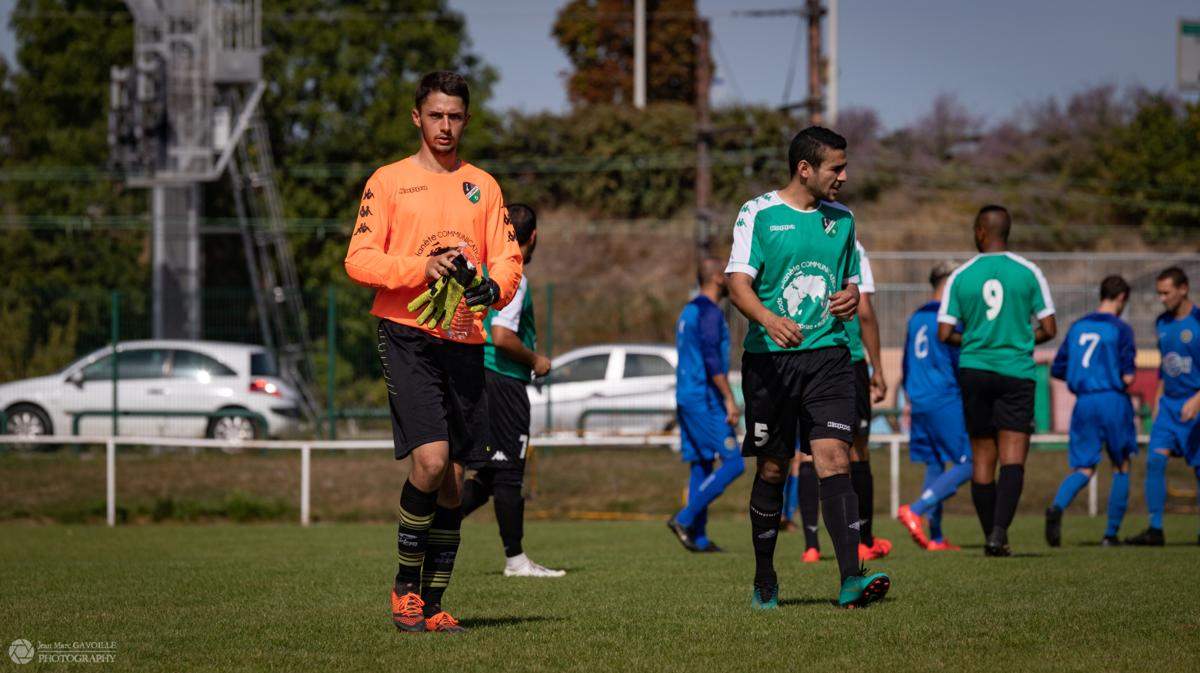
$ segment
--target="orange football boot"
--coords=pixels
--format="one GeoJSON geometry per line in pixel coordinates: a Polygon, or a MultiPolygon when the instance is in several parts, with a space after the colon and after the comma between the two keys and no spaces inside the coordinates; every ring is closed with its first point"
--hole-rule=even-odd
{"type": "Polygon", "coordinates": [[[820,561],[821,557],[819,549],[812,547],[808,547],[805,551],[801,560],[805,563],[816,563],[820,561]]]}
{"type": "Polygon", "coordinates": [[[961,547],[953,544],[948,540],[943,540],[941,541],[930,541],[929,545],[925,548],[929,551],[960,551],[961,547]]]}
{"type": "Polygon", "coordinates": [[[923,529],[923,523],[921,517],[913,513],[909,505],[903,505],[898,509],[897,518],[907,530],[916,544],[923,548],[928,549],[930,542],[923,529]]]}
{"type": "Polygon", "coordinates": [[[425,620],[425,629],[430,632],[460,633],[466,630],[461,624],[447,612],[443,611],[439,612],[425,620]]]}
{"type": "Polygon", "coordinates": [[[403,632],[423,632],[428,628],[423,614],[424,602],[416,592],[409,592],[399,596],[393,587],[391,594],[392,620],[397,629],[403,632]]]}

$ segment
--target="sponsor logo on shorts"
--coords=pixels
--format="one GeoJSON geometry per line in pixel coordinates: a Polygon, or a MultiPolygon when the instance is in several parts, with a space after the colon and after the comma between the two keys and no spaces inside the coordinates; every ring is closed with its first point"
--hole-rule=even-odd
{"type": "Polygon", "coordinates": [[[841,430],[848,432],[852,431],[852,429],[849,425],[833,421],[827,421],[826,426],[831,428],[841,430]]]}

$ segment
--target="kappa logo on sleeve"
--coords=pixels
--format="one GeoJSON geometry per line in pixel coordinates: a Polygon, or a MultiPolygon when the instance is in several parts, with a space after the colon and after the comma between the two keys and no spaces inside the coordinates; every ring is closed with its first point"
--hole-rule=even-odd
{"type": "Polygon", "coordinates": [[[370,233],[371,229],[367,225],[365,221],[359,223],[359,225],[353,234],[356,235],[366,233],[370,233]]]}
{"type": "Polygon", "coordinates": [[[464,181],[462,184],[464,194],[471,203],[478,203],[481,197],[481,193],[479,187],[469,182],[464,181]]]}
{"type": "Polygon", "coordinates": [[[364,204],[360,209],[360,217],[367,217],[373,214],[369,206],[364,204]]]}
{"type": "Polygon", "coordinates": [[[372,191],[369,187],[363,196],[363,200],[371,200],[374,196],[372,191]]]}

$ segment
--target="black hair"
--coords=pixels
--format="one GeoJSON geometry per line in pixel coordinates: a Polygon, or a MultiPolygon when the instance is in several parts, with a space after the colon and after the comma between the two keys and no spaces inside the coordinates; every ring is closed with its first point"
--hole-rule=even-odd
{"type": "Polygon", "coordinates": [[[1100,296],[1101,300],[1109,300],[1116,299],[1123,295],[1128,296],[1131,290],[1130,286],[1124,278],[1119,275],[1108,275],[1102,282],[1100,286],[1100,296]]]}
{"type": "Polygon", "coordinates": [[[981,223],[985,216],[995,213],[1002,216],[1002,220],[986,225],[989,233],[1007,242],[1011,228],[1011,217],[1008,210],[1004,206],[993,204],[989,204],[982,207],[978,212],[975,219],[975,227],[986,226],[981,223]]]}
{"type": "Polygon", "coordinates": [[[437,71],[426,74],[422,77],[415,93],[415,107],[419,110],[423,102],[429,94],[437,91],[447,95],[461,98],[465,108],[469,108],[470,96],[469,87],[465,78],[453,71],[437,71]]]}
{"type": "Polygon", "coordinates": [[[702,258],[697,267],[697,284],[702,287],[708,279],[715,274],[721,272],[724,268],[724,261],[717,257],[709,255],[702,258]]]}
{"type": "Polygon", "coordinates": [[[814,168],[819,168],[824,158],[827,149],[840,150],[846,150],[847,144],[845,138],[833,131],[823,127],[811,126],[797,133],[791,141],[788,152],[788,156],[790,176],[794,176],[797,171],[797,166],[800,161],[804,161],[814,168]]]}
{"type": "Polygon", "coordinates": [[[951,275],[957,266],[954,262],[944,261],[934,265],[930,272],[929,279],[931,287],[936,288],[940,283],[951,275]]]}
{"type": "Polygon", "coordinates": [[[530,206],[520,203],[512,203],[505,206],[506,211],[504,216],[507,222],[511,224],[518,244],[523,245],[529,241],[537,227],[536,214],[530,206]]]}
{"type": "Polygon", "coordinates": [[[1162,271],[1157,278],[1158,281],[1170,279],[1176,287],[1188,286],[1189,282],[1187,276],[1183,270],[1175,265],[1162,271]]]}

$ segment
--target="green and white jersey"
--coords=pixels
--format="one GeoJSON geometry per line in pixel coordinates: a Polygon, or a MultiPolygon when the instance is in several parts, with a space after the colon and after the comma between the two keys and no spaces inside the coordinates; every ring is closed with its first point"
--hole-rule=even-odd
{"type": "Polygon", "coordinates": [[[829,296],[847,284],[859,282],[859,264],[855,249],[855,226],[852,212],[841,204],[821,201],[813,210],[799,210],[787,204],[773,191],[746,202],[739,212],[734,228],[732,252],[725,273],[739,272],[749,275],[758,298],[768,310],[794,320],[802,329],[803,339],[799,346],[789,349],[778,347],[761,324],[752,321],[743,345],[746,351],[755,353],[811,350],[833,346],[848,346],[849,338],[844,323],[828,312],[829,296]]]}
{"type": "MultiPolygon", "coordinates": [[[[874,277],[868,256],[860,241],[855,241],[856,253],[859,257],[860,279],[858,286],[860,294],[873,294],[875,290],[874,277]]],[[[857,314],[845,325],[849,339],[849,346],[852,362],[857,362],[865,359],[864,346],[861,337],[861,322],[857,314]]]]}
{"type": "Polygon", "coordinates": [[[1041,319],[1056,313],[1046,279],[1040,269],[1033,263],[1011,252],[979,254],[955,270],[949,277],[945,287],[938,316],[938,322],[955,325],[961,322],[963,327],[960,367],[978,369],[1018,378],[1035,379],[1035,367],[1033,359],[1034,335],[1031,318],[1041,319]]]}
{"type": "Polygon", "coordinates": [[[487,335],[484,350],[484,364],[486,368],[501,374],[527,382],[531,381],[531,368],[523,364],[513,361],[495,347],[491,337],[493,326],[500,326],[513,331],[524,346],[530,350],[536,350],[536,330],[533,304],[527,278],[523,274],[516,293],[511,301],[501,311],[489,310],[484,320],[484,328],[487,335]]]}

